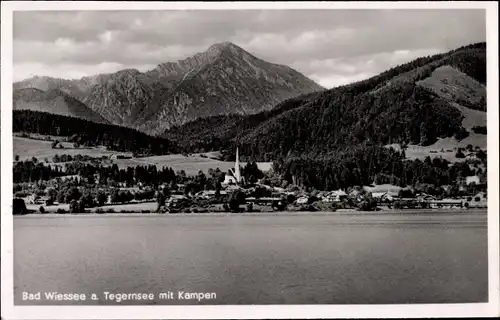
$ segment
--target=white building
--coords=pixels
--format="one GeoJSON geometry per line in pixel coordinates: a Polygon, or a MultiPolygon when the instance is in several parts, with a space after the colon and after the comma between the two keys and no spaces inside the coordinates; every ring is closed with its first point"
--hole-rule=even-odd
{"type": "Polygon", "coordinates": [[[236,158],[234,170],[230,169],[229,170],[231,174],[227,173],[226,173],[224,182],[221,184],[226,186],[229,185],[238,185],[242,183],[243,182],[243,178],[241,175],[240,171],[239,152],[238,147],[236,150],[236,158]]]}
{"type": "Polygon", "coordinates": [[[480,184],[480,180],[478,176],[476,175],[474,176],[467,176],[466,179],[466,184],[469,185],[473,183],[478,184],[480,184]]]}

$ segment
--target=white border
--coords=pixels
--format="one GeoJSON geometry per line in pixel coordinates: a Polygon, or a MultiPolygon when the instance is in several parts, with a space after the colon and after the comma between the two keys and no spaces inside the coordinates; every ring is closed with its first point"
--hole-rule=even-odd
{"type": "Polygon", "coordinates": [[[498,173],[499,159],[498,148],[499,124],[498,105],[498,4],[494,2],[319,2],[232,2],[225,3],[189,2],[76,2],[10,1],[1,3],[1,179],[1,228],[1,285],[1,310],[3,319],[118,319],[197,319],[316,318],[363,318],[470,317],[491,317],[500,316],[499,275],[499,186],[498,173]],[[12,11],[17,10],[148,10],[171,9],[343,9],[361,9],[412,9],[420,8],[437,9],[442,8],[487,9],[488,117],[488,181],[489,207],[488,211],[489,303],[465,304],[375,305],[263,305],[241,306],[98,306],[59,306],[55,307],[13,306],[13,238],[12,197],[12,68],[12,11]]]}

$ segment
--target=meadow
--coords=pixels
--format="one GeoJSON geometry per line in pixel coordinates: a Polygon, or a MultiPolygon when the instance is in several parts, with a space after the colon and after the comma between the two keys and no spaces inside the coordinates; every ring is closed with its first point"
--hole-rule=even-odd
{"type": "MultiPolygon", "coordinates": [[[[125,152],[115,152],[106,150],[100,147],[84,148],[86,147],[74,148],[72,143],[61,142],[64,148],[60,149],[59,148],[53,149],[51,146],[51,141],[38,140],[14,136],[13,140],[14,155],[18,155],[20,160],[27,160],[35,157],[40,161],[47,161],[51,162],[54,156],[66,154],[74,156],[79,154],[94,157],[110,157],[113,155],[122,155],[131,158],[121,159],[114,159],[109,163],[115,163],[121,168],[140,165],[154,165],[159,168],[166,167],[171,167],[174,171],[183,170],[189,175],[196,175],[200,170],[207,173],[209,169],[219,169],[226,172],[230,168],[234,168],[234,162],[221,161],[213,158],[214,153],[200,154],[194,154],[186,156],[181,154],[177,154],[136,158],[132,158],[132,154],[125,152]]],[[[258,162],[257,164],[260,170],[267,171],[271,168],[271,162],[258,162]]],[[[241,162],[241,166],[245,166],[246,162],[241,162]]]]}

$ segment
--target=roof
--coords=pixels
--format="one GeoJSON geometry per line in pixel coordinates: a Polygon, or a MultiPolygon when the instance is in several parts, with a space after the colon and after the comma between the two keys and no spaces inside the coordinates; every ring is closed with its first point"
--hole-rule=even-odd
{"type": "Polygon", "coordinates": [[[385,192],[373,192],[372,195],[372,197],[376,198],[381,197],[385,194],[387,193],[385,192]]]}
{"type": "Polygon", "coordinates": [[[347,193],[342,190],[339,189],[339,190],[332,191],[330,194],[336,196],[347,196],[347,193]]]}
{"type": "Polygon", "coordinates": [[[175,199],[187,199],[187,197],[183,195],[174,194],[170,196],[172,197],[170,198],[175,199]]]}

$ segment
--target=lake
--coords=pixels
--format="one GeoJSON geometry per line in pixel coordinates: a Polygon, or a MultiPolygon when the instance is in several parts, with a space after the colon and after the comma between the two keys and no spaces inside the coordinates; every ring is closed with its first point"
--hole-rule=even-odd
{"type": "Polygon", "coordinates": [[[110,293],[153,294],[148,297],[127,296],[121,304],[373,304],[486,302],[488,298],[487,211],[451,211],[434,212],[344,213],[299,213],[228,215],[118,215],[114,216],[100,215],[23,216],[14,218],[14,279],[16,304],[90,304],[113,305],[117,303],[110,293]],[[49,300],[43,295],[52,293],[85,294],[85,301],[49,300]],[[184,293],[206,293],[206,299],[186,299],[184,293]],[[22,300],[23,292],[42,295],[41,300],[22,300]],[[100,300],[91,300],[92,292],[100,300]]]}

